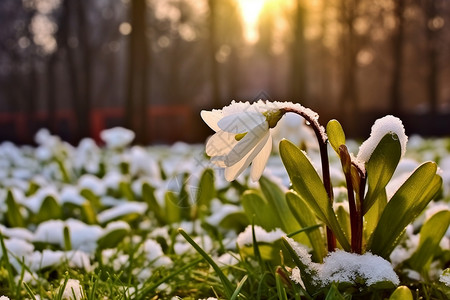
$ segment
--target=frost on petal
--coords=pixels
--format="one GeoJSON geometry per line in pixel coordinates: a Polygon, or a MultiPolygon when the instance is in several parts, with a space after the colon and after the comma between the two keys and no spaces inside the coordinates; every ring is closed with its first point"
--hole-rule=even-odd
{"type": "Polygon", "coordinates": [[[210,111],[202,110],[201,112],[201,116],[204,122],[212,129],[217,132],[218,131],[220,131],[220,127],[218,125],[219,120],[223,118],[223,115],[221,111],[220,110],[216,110],[210,111]]]}
{"type": "Polygon", "coordinates": [[[264,170],[266,164],[268,160],[271,153],[272,147],[272,138],[269,134],[269,136],[264,146],[261,151],[260,151],[252,162],[251,172],[250,175],[252,180],[256,182],[257,181],[258,181],[262,174],[264,170]]]}
{"type": "MultiPolygon", "coordinates": [[[[257,225],[254,226],[255,238],[257,242],[271,243],[277,240],[286,235],[281,229],[277,228],[275,230],[268,232],[261,227],[257,225]]],[[[243,232],[239,234],[236,241],[239,247],[243,247],[246,245],[253,245],[253,236],[252,227],[250,224],[243,232]]]]}
{"type": "Polygon", "coordinates": [[[401,157],[405,154],[406,150],[407,138],[404,127],[400,119],[391,115],[389,115],[375,121],[374,125],[372,126],[371,133],[370,137],[360,146],[357,158],[359,161],[366,162],[369,160],[373,152],[383,137],[387,134],[396,134],[399,140],[401,147],[401,157]]]}
{"type": "Polygon", "coordinates": [[[320,275],[321,280],[324,286],[331,284],[333,282],[344,282],[357,283],[358,279],[363,279],[368,287],[378,282],[389,281],[396,285],[399,285],[399,279],[392,266],[388,261],[378,256],[368,253],[361,255],[338,250],[329,254],[324,260],[324,263],[320,275]]]}
{"type": "Polygon", "coordinates": [[[242,133],[251,131],[255,128],[260,126],[266,121],[266,117],[262,113],[256,112],[242,112],[238,113],[224,117],[218,122],[218,126],[219,126],[221,130],[232,133],[242,133]]]}

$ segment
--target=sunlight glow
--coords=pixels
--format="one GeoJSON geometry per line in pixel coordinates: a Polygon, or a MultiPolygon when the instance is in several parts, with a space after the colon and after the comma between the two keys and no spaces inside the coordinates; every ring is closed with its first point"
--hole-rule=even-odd
{"type": "Polygon", "coordinates": [[[237,0],[239,6],[241,11],[243,20],[245,25],[245,36],[248,42],[255,43],[258,39],[258,31],[257,29],[258,19],[262,10],[267,3],[277,1],[275,0],[237,0]]]}

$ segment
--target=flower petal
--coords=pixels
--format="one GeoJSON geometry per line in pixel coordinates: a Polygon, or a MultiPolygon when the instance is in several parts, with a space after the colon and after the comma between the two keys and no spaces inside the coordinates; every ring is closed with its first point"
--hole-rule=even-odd
{"type": "Polygon", "coordinates": [[[239,161],[259,143],[265,136],[269,131],[267,122],[265,122],[249,131],[229,152],[224,160],[227,166],[231,166],[235,164],[239,161]]]}
{"type": "Polygon", "coordinates": [[[252,180],[254,182],[258,181],[262,174],[271,153],[272,147],[272,137],[269,133],[269,136],[265,144],[262,149],[254,159],[252,162],[251,171],[250,175],[252,180]]]}
{"type": "Polygon", "coordinates": [[[217,124],[223,131],[234,133],[242,133],[251,131],[253,128],[257,127],[266,122],[266,117],[262,113],[256,112],[249,112],[245,111],[223,117],[217,124]]]}
{"type": "Polygon", "coordinates": [[[259,153],[266,144],[270,136],[270,132],[268,130],[265,135],[259,140],[260,142],[250,151],[239,161],[235,164],[226,168],[225,171],[225,177],[227,181],[233,181],[238,176],[249,166],[252,161],[259,153]]]}
{"type": "Polygon", "coordinates": [[[200,113],[203,120],[208,126],[216,132],[221,130],[220,129],[218,125],[217,125],[221,118],[222,119],[223,118],[223,114],[222,111],[218,110],[209,111],[203,110],[200,113]]]}
{"type": "Polygon", "coordinates": [[[229,154],[232,149],[239,143],[235,138],[235,134],[230,133],[222,131],[218,131],[217,133],[210,137],[206,144],[206,154],[212,157],[215,156],[224,156],[229,154]]]}

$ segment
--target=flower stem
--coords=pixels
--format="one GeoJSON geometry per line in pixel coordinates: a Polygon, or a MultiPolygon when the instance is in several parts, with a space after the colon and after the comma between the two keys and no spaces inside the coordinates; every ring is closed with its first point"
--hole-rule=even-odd
{"type": "MultiPolygon", "coordinates": [[[[295,113],[303,117],[313,130],[315,134],[319,144],[320,155],[321,159],[322,172],[323,184],[328,196],[331,206],[334,198],[330,176],[329,163],[327,147],[327,139],[324,130],[323,126],[320,125],[317,118],[313,118],[310,114],[302,110],[291,108],[285,108],[281,110],[284,113],[290,112],[295,113]]],[[[331,252],[335,250],[336,246],[336,238],[334,234],[331,229],[327,226],[326,230],[327,234],[327,239],[328,251],[331,252]]]]}
{"type": "MultiPolygon", "coordinates": [[[[346,181],[347,186],[348,198],[350,214],[351,238],[351,246],[352,252],[356,253],[361,254],[362,248],[362,219],[359,217],[362,216],[361,211],[361,205],[358,205],[355,200],[355,190],[352,179],[352,166],[351,159],[346,146],[342,144],[339,148],[339,154],[346,181]]],[[[358,191],[360,186],[356,186],[357,190],[356,190],[358,201],[359,199],[359,195],[358,191]]]]}

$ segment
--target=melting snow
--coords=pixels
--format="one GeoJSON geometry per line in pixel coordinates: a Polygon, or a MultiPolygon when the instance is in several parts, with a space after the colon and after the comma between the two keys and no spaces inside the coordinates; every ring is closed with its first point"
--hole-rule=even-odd
{"type": "Polygon", "coordinates": [[[373,152],[383,137],[387,134],[396,134],[400,142],[401,148],[401,156],[405,155],[406,149],[406,144],[408,139],[405,133],[405,130],[403,126],[402,121],[398,118],[391,115],[388,115],[375,121],[374,125],[372,127],[370,137],[360,146],[359,151],[356,159],[362,162],[367,162],[370,158],[373,152]]]}
{"type": "MultiPolygon", "coordinates": [[[[277,228],[275,230],[268,232],[261,227],[257,225],[254,226],[255,236],[256,241],[259,242],[271,243],[277,240],[281,239],[281,237],[287,235],[281,229],[277,228]]],[[[246,245],[253,245],[253,240],[252,227],[250,224],[244,231],[238,235],[237,239],[237,243],[239,247],[243,247],[246,245]]]]}

